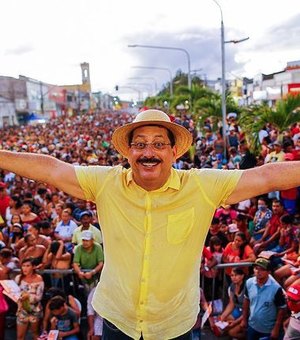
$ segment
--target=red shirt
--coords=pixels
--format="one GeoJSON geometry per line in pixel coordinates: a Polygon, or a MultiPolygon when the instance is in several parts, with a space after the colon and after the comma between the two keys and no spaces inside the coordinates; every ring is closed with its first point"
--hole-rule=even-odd
{"type": "Polygon", "coordinates": [[[9,206],[10,198],[10,197],[6,195],[7,196],[3,196],[5,197],[0,198],[0,213],[3,218],[4,219],[5,219],[6,211],[7,207],[9,206]]]}

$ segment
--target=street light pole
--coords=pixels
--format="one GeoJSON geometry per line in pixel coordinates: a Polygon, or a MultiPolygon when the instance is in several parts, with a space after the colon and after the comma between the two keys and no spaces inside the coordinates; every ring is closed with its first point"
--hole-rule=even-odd
{"type": "Polygon", "coordinates": [[[132,66],[132,68],[147,69],[154,69],[166,71],[169,73],[170,79],[170,97],[173,97],[173,82],[172,73],[170,69],[161,67],[147,66],[132,66]]]}
{"type": "Polygon", "coordinates": [[[128,47],[137,47],[146,48],[161,49],[176,50],[181,51],[185,53],[187,57],[188,67],[188,87],[190,91],[191,89],[191,73],[190,68],[191,70],[190,61],[190,56],[187,50],[182,48],[169,47],[163,46],[143,45],[137,44],[131,44],[133,45],[128,45],[128,47]]]}
{"type": "Polygon", "coordinates": [[[221,72],[221,99],[222,121],[222,131],[224,147],[224,158],[226,158],[226,147],[227,143],[226,134],[226,90],[225,69],[225,48],[224,29],[223,14],[222,9],[218,2],[215,0],[213,0],[218,7],[220,11],[221,19],[221,72]]]}
{"type": "Polygon", "coordinates": [[[235,43],[233,44],[239,43],[245,41],[249,39],[249,37],[237,40],[233,40],[225,41],[224,34],[224,27],[223,14],[222,9],[219,3],[215,0],[213,0],[214,2],[218,7],[220,11],[221,19],[221,60],[222,74],[221,79],[222,95],[221,99],[222,115],[222,130],[224,145],[224,158],[226,158],[226,147],[227,143],[226,132],[226,88],[225,69],[225,43],[235,43]]]}

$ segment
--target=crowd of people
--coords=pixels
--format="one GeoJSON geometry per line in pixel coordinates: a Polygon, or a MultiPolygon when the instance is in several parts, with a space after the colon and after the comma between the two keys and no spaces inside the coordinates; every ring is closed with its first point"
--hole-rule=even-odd
{"type": "MultiPolygon", "coordinates": [[[[52,186],[30,180],[2,169],[0,176],[0,280],[15,280],[20,289],[20,297],[16,304],[8,299],[9,310],[4,310],[0,315],[2,319],[9,313],[15,313],[18,340],[24,339],[29,326],[34,339],[45,336],[51,330],[58,330],[60,339],[74,340],[82,338],[81,317],[87,316],[89,340],[101,339],[102,319],[93,309],[91,301],[105,262],[101,230],[95,206],[92,202],[74,198],[52,186]],[[74,271],[75,283],[70,287],[71,278],[70,268],[74,271]],[[52,269],[51,275],[44,269],[52,269]]],[[[240,202],[235,205],[222,207],[216,210],[205,243],[200,271],[203,278],[203,291],[201,296],[209,300],[221,299],[223,286],[228,287],[228,297],[223,301],[224,307],[217,320],[209,319],[209,324],[215,334],[222,335],[227,334],[233,338],[245,339],[247,328],[252,340],[271,335],[272,339],[279,339],[286,329],[286,339],[294,339],[291,334],[300,335],[298,304],[300,300],[300,259],[299,246],[300,224],[300,199],[298,187],[288,190],[272,192],[240,202]],[[225,268],[225,282],[221,271],[216,264],[234,264],[225,268]],[[257,296],[254,288],[257,283],[261,288],[261,296],[257,296]],[[217,321],[221,321],[225,327],[219,327],[217,321]],[[237,263],[247,265],[235,267],[237,263]]],[[[103,112],[79,116],[57,118],[46,125],[31,125],[0,129],[0,149],[18,152],[31,152],[49,155],[69,163],[81,165],[105,165],[129,167],[127,160],[116,151],[111,142],[112,133],[115,128],[131,121],[133,117],[128,113],[103,112]]],[[[250,150],[243,132],[238,124],[236,115],[228,115],[227,145],[224,145],[221,126],[214,130],[214,122],[208,119],[200,130],[190,116],[183,113],[171,119],[192,132],[194,142],[190,150],[172,165],[177,169],[206,168],[230,170],[256,167],[269,162],[283,162],[300,159],[300,124],[295,124],[280,137],[277,129],[270,124],[265,126],[260,132],[261,152],[257,157],[250,150]]],[[[201,335],[200,324],[195,329],[195,339],[201,335]]],[[[0,327],[0,339],[4,339],[5,327],[0,327]]],[[[201,301],[199,305],[207,309],[209,304],[201,301]]]]}

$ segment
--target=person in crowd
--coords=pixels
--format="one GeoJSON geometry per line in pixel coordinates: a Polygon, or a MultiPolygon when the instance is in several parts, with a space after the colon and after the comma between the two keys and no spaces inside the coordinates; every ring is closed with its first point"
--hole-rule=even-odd
{"type": "Polygon", "coordinates": [[[291,315],[288,322],[288,326],[286,330],[285,329],[285,334],[283,340],[295,340],[300,339],[300,285],[298,284],[293,284],[287,289],[286,293],[287,299],[287,304],[289,309],[291,313],[291,315]]]}
{"type": "Polygon", "coordinates": [[[49,329],[50,331],[50,326],[51,312],[49,308],[49,304],[52,298],[58,296],[62,297],[68,306],[70,308],[71,308],[78,318],[80,318],[81,314],[81,304],[77,298],[72,295],[71,294],[67,295],[64,290],[61,289],[56,287],[50,287],[45,293],[46,302],[45,303],[43,319],[42,324],[42,329],[43,333],[48,333],[49,329]]]}
{"type": "MultiPolygon", "coordinates": [[[[202,319],[205,312],[209,312],[207,313],[211,314],[212,310],[211,302],[210,305],[207,301],[206,297],[202,288],[200,288],[200,296],[199,307],[200,309],[198,315],[197,320],[192,330],[192,339],[195,340],[201,340],[202,330],[202,319]]],[[[209,325],[212,329],[213,327],[213,317],[210,315],[208,318],[209,325]]]]}
{"type": "Polygon", "coordinates": [[[39,244],[38,246],[37,241],[37,240],[35,236],[33,234],[27,233],[24,238],[25,240],[25,246],[21,248],[19,252],[18,251],[18,256],[21,262],[25,259],[30,258],[32,259],[33,265],[34,263],[36,269],[38,269],[42,267],[43,254],[44,254],[46,250],[45,246],[39,244]]]}
{"type": "Polygon", "coordinates": [[[30,224],[32,224],[40,221],[40,219],[38,215],[36,213],[32,212],[32,204],[28,202],[23,202],[22,208],[21,209],[22,212],[20,216],[21,216],[22,223],[27,225],[26,230],[27,231],[30,224]]]}
{"type": "MultiPolygon", "coordinates": [[[[239,145],[238,149],[241,156],[241,159],[239,163],[238,168],[242,170],[249,169],[256,167],[257,163],[257,160],[255,156],[250,150],[249,146],[246,141],[245,139],[241,139],[239,145]]],[[[247,197],[245,198],[249,198],[251,197],[247,197]]]]}
{"type": "Polygon", "coordinates": [[[55,206],[56,217],[51,220],[52,225],[54,229],[55,229],[55,228],[60,221],[61,223],[62,217],[62,213],[65,207],[64,206],[62,203],[57,203],[55,206]]]}
{"type": "Polygon", "coordinates": [[[212,221],[205,239],[205,246],[209,246],[209,244],[211,237],[216,236],[221,240],[222,248],[225,248],[228,242],[228,240],[225,233],[224,232],[220,230],[220,221],[218,218],[214,217],[213,217],[212,221]]]}
{"type": "Polygon", "coordinates": [[[10,203],[10,197],[7,193],[7,187],[5,183],[1,181],[0,182],[0,214],[3,219],[5,219],[6,213],[6,209],[9,207],[10,203]]]}
{"type": "Polygon", "coordinates": [[[291,254],[294,256],[287,257],[286,255],[282,257],[283,265],[276,269],[273,274],[274,277],[278,282],[280,284],[286,289],[292,284],[300,278],[299,273],[300,275],[300,257],[298,253],[298,252],[295,254],[291,254]]]}
{"type": "Polygon", "coordinates": [[[5,216],[5,220],[8,227],[11,227],[12,225],[11,220],[13,215],[16,214],[20,215],[21,212],[22,202],[19,196],[15,195],[11,195],[13,196],[10,196],[9,205],[6,209],[5,216]]]}
{"type": "Polygon", "coordinates": [[[79,327],[78,317],[74,311],[68,306],[64,298],[60,296],[54,296],[49,302],[49,309],[51,313],[50,324],[51,330],[59,330],[58,338],[62,338],[66,340],[79,340],[80,326],[79,327]]]}
{"type": "Polygon", "coordinates": [[[242,325],[247,331],[247,339],[252,340],[258,340],[262,338],[279,339],[283,328],[283,320],[286,310],[286,303],[282,287],[270,276],[271,266],[270,262],[264,258],[257,258],[254,264],[254,276],[246,280],[245,293],[243,304],[242,317],[243,315],[242,325]]]}
{"type": "Polygon", "coordinates": [[[279,258],[280,258],[286,254],[294,253],[294,252],[298,253],[299,244],[298,233],[298,228],[294,225],[293,221],[293,217],[290,215],[286,214],[280,217],[281,228],[280,226],[280,236],[278,246],[275,247],[270,250],[277,253],[273,255],[275,256],[279,258]]]}
{"type": "Polygon", "coordinates": [[[73,267],[75,272],[78,276],[80,280],[84,283],[86,295],[90,292],[93,287],[95,287],[98,282],[98,279],[103,267],[104,261],[104,257],[103,253],[102,246],[94,241],[93,233],[89,230],[82,231],[82,244],[77,246],[75,250],[73,262],[73,267]],[[88,271],[82,271],[84,270],[90,270],[88,271]]]}
{"type": "Polygon", "coordinates": [[[80,219],[81,213],[87,210],[87,202],[83,199],[77,199],[75,203],[75,208],[73,210],[72,215],[75,220],[79,223],[80,223],[80,219]]]}
{"type": "Polygon", "coordinates": [[[221,224],[222,223],[223,223],[227,225],[231,224],[237,217],[237,211],[231,206],[229,205],[222,208],[217,209],[216,214],[215,212],[215,217],[219,218],[221,224]]]}
{"type": "Polygon", "coordinates": [[[103,324],[103,318],[97,313],[93,307],[92,302],[95,291],[95,286],[91,291],[88,296],[87,305],[87,313],[88,327],[88,331],[87,340],[101,340],[102,336],[103,324]]]}
{"type": "Polygon", "coordinates": [[[54,238],[57,240],[62,240],[65,244],[67,251],[71,253],[73,249],[72,243],[72,239],[74,232],[77,227],[77,224],[72,220],[71,215],[68,209],[64,209],[61,216],[61,220],[57,225],[54,230],[54,238]]]}
{"type": "Polygon", "coordinates": [[[59,193],[55,191],[50,194],[50,202],[47,203],[47,209],[46,207],[47,213],[47,215],[50,220],[54,220],[58,215],[55,208],[58,203],[64,204],[63,203],[60,198],[59,193]]]}
{"type": "Polygon", "coordinates": [[[281,224],[280,219],[285,213],[284,208],[281,201],[273,198],[272,203],[272,215],[270,219],[267,223],[263,234],[259,241],[254,245],[254,250],[256,255],[260,253],[261,251],[266,250],[270,250],[278,246],[280,237],[280,232],[281,224]]]}
{"type": "Polygon", "coordinates": [[[20,297],[18,301],[17,320],[17,336],[18,340],[25,339],[29,326],[33,336],[33,340],[37,340],[39,334],[39,330],[41,319],[42,321],[43,310],[41,302],[43,294],[44,288],[44,282],[42,276],[36,273],[31,259],[24,259],[21,263],[21,274],[17,275],[15,279],[16,283],[19,285],[21,292],[20,297]]]}
{"type": "Polygon", "coordinates": [[[48,220],[44,220],[40,222],[40,235],[44,235],[47,239],[52,240],[54,239],[54,230],[53,230],[51,222],[48,220]]]}
{"type": "MultiPolygon", "coordinates": [[[[285,190],[281,190],[280,193],[280,198],[286,212],[291,215],[295,215],[297,211],[297,205],[298,191],[298,187],[294,187],[296,188],[290,188],[285,190]]],[[[291,161],[295,160],[295,156],[291,153],[289,152],[290,153],[285,153],[285,161],[291,161]]]]}
{"type": "Polygon", "coordinates": [[[204,277],[205,295],[211,300],[212,296],[217,294],[217,290],[218,288],[219,287],[215,286],[215,290],[216,291],[212,292],[212,284],[213,278],[215,278],[216,277],[218,273],[217,269],[213,268],[217,265],[217,259],[216,259],[208,248],[209,247],[204,247],[202,252],[200,272],[204,277]]]}
{"type": "MultiPolygon", "coordinates": [[[[222,260],[223,263],[229,263],[250,262],[255,262],[256,257],[251,246],[247,243],[246,235],[240,232],[236,232],[234,237],[234,241],[227,244],[224,250],[222,260]]],[[[230,281],[230,276],[232,271],[232,267],[226,267],[225,272],[229,283],[230,281]]],[[[244,267],[245,273],[248,273],[248,269],[244,267]]]]}
{"type": "Polygon", "coordinates": [[[92,231],[93,235],[94,241],[102,245],[103,241],[102,240],[102,236],[100,230],[92,224],[92,221],[93,215],[91,211],[87,210],[88,211],[83,211],[80,215],[80,221],[81,223],[74,231],[72,239],[72,243],[75,245],[82,244],[82,232],[86,230],[92,231]]]}
{"type": "Polygon", "coordinates": [[[240,213],[238,213],[238,214],[235,221],[238,231],[244,233],[246,237],[248,243],[249,241],[250,243],[251,235],[248,228],[248,224],[249,218],[247,215],[240,213]]]}
{"type": "Polygon", "coordinates": [[[7,242],[7,247],[11,248],[17,256],[17,252],[16,245],[24,236],[24,231],[22,225],[19,223],[14,223],[12,226],[11,231],[9,234],[9,238],[7,242]]]}
{"type": "Polygon", "coordinates": [[[265,230],[267,224],[270,220],[272,216],[272,212],[268,207],[267,199],[264,197],[260,197],[258,200],[257,210],[253,219],[254,227],[251,240],[250,239],[250,244],[253,246],[258,243],[259,243],[262,236],[265,230]]]}
{"type": "Polygon", "coordinates": [[[19,268],[19,260],[17,257],[13,256],[13,251],[9,248],[2,248],[0,251],[0,280],[5,280],[12,279],[13,275],[12,275],[14,270],[19,268]]]}
{"type": "Polygon", "coordinates": [[[246,275],[242,268],[233,268],[231,274],[231,283],[228,289],[229,298],[229,302],[220,316],[218,320],[228,322],[228,325],[225,330],[225,333],[229,335],[230,337],[238,339],[245,339],[245,329],[241,326],[242,318],[242,311],[245,289],[246,275]]]}
{"type": "MultiPolygon", "coordinates": [[[[53,240],[48,246],[43,256],[43,268],[56,269],[70,269],[71,265],[72,255],[66,251],[64,242],[61,240],[53,240]]],[[[51,276],[52,287],[63,287],[67,290],[69,278],[64,275],[59,273],[53,273],[51,276]]]]}
{"type": "MultiPolygon", "coordinates": [[[[278,162],[243,171],[235,170],[230,171],[206,169],[177,170],[171,167],[175,160],[187,153],[191,146],[193,137],[187,128],[174,122],[162,111],[149,109],[141,112],[129,124],[127,120],[111,134],[113,147],[122,157],[127,158],[130,168],[103,166],[79,166],[62,161],[49,155],[26,152],[12,152],[0,150],[0,163],[3,170],[11,171],[23,177],[48,184],[74,197],[96,203],[103,236],[105,253],[108,261],[93,299],[95,309],[122,333],[137,339],[141,336],[171,339],[175,337],[187,338],[198,314],[199,278],[200,257],[206,234],[215,211],[220,206],[231,204],[272,191],[285,189],[300,185],[299,167],[297,162],[278,162]],[[170,309],[173,314],[170,320],[170,309]]],[[[103,337],[113,333],[104,323],[103,337]]],[[[73,158],[79,159],[78,154],[73,158]]]]}
{"type": "Polygon", "coordinates": [[[12,228],[13,224],[18,223],[22,228],[23,230],[21,218],[19,214],[13,214],[11,217],[10,221],[6,225],[8,226],[3,227],[2,231],[4,239],[4,242],[8,245],[9,240],[12,236],[12,228]]]}
{"type": "MultiPolygon", "coordinates": [[[[40,233],[40,228],[42,223],[41,221],[30,225],[29,226],[27,232],[34,236],[36,239],[36,244],[44,246],[47,250],[47,248],[50,243],[50,239],[45,236],[41,234],[40,233]]],[[[17,252],[23,247],[26,245],[25,238],[26,237],[24,237],[16,243],[16,247],[15,248],[17,252]]]]}

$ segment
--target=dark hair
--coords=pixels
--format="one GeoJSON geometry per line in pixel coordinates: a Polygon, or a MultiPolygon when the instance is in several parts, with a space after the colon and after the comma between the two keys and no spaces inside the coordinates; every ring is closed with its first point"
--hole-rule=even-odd
{"type": "Polygon", "coordinates": [[[61,296],[54,296],[54,297],[50,299],[49,304],[49,308],[51,311],[59,309],[64,306],[65,302],[66,303],[65,299],[61,296]]]}
{"type": "Polygon", "coordinates": [[[248,243],[247,240],[245,233],[241,232],[236,232],[234,237],[239,236],[243,241],[242,245],[240,247],[239,252],[239,256],[241,260],[242,260],[242,259],[244,255],[245,248],[248,243]]]}
{"type": "Polygon", "coordinates": [[[38,223],[40,223],[40,228],[42,229],[46,229],[51,228],[51,225],[49,221],[48,220],[44,220],[38,223]]]}
{"type": "Polygon", "coordinates": [[[281,215],[280,222],[283,223],[288,224],[292,224],[293,222],[293,217],[291,215],[287,214],[282,216],[281,215]]]}
{"type": "MultiPolygon", "coordinates": [[[[26,258],[22,260],[21,263],[21,268],[23,264],[28,262],[32,264],[33,268],[34,273],[35,272],[33,260],[32,258],[26,258]]],[[[21,272],[18,282],[19,285],[25,276],[22,271],[22,267],[21,270],[21,272]]]]}
{"type": "Polygon", "coordinates": [[[219,224],[220,223],[220,219],[216,217],[213,217],[212,222],[211,220],[211,224],[219,224]]]}
{"type": "MultiPolygon", "coordinates": [[[[176,140],[174,134],[167,128],[158,124],[150,124],[148,125],[147,123],[147,126],[156,126],[165,128],[167,131],[168,137],[170,141],[171,146],[173,147],[175,144],[176,140]]],[[[129,147],[132,141],[133,137],[133,136],[135,129],[134,129],[129,133],[128,137],[128,141],[129,147]]]]}
{"type": "Polygon", "coordinates": [[[282,202],[281,201],[277,199],[273,199],[272,201],[272,205],[274,203],[280,204],[282,207],[282,202]]]}
{"type": "Polygon", "coordinates": [[[217,245],[222,245],[221,239],[217,236],[212,236],[210,239],[209,243],[209,247],[211,252],[214,252],[215,250],[214,246],[217,245]]]}
{"type": "Polygon", "coordinates": [[[2,256],[3,258],[7,258],[6,259],[11,257],[13,253],[11,249],[7,248],[2,248],[0,252],[0,256],[2,256]]]}
{"type": "Polygon", "coordinates": [[[54,297],[59,296],[63,298],[65,301],[67,298],[67,297],[65,293],[62,289],[56,287],[53,287],[49,288],[45,294],[48,299],[52,299],[54,297]]]}
{"type": "Polygon", "coordinates": [[[11,198],[15,203],[16,201],[16,209],[17,209],[21,208],[22,204],[21,198],[17,195],[12,195],[11,198]]]}
{"type": "Polygon", "coordinates": [[[246,281],[247,280],[246,275],[242,268],[234,267],[231,271],[237,275],[243,275],[243,281],[238,292],[238,294],[240,294],[244,288],[246,281]]]}
{"type": "MultiPolygon", "coordinates": [[[[60,246],[60,243],[58,241],[54,240],[54,242],[53,240],[50,246],[50,252],[54,254],[55,255],[56,255],[58,250],[60,246]]],[[[65,253],[65,245],[63,248],[63,253],[65,253]]]]}
{"type": "Polygon", "coordinates": [[[31,233],[27,233],[24,237],[25,242],[28,242],[28,239],[33,236],[35,236],[31,233]]]}

